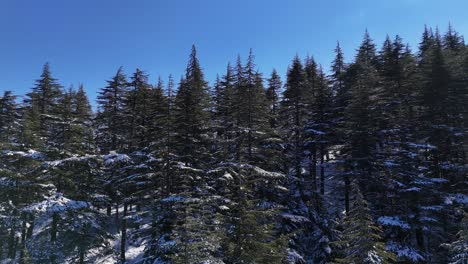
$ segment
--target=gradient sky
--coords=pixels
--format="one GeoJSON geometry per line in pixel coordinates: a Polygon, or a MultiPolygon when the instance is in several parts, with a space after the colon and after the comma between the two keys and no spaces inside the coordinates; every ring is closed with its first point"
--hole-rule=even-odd
{"type": "Polygon", "coordinates": [[[50,62],[53,75],[66,87],[83,83],[92,101],[95,100],[96,93],[115,73],[119,66],[123,66],[128,76],[138,67],[150,74],[150,81],[154,84],[159,74],[166,80],[171,72],[177,81],[184,71],[192,43],[197,46],[200,61],[207,79],[212,82],[218,73],[223,74],[228,61],[234,62],[238,53],[244,59],[251,47],[256,57],[257,68],[267,76],[274,67],[283,75],[296,52],[300,56],[312,55],[327,69],[331,62],[336,41],[340,41],[347,61],[351,60],[366,28],[380,48],[386,34],[393,36],[398,33],[415,50],[425,24],[445,31],[449,22],[463,35],[468,31],[468,20],[466,16],[468,5],[466,0],[312,0],[83,0],[0,0],[0,91],[11,90],[20,95],[27,93],[40,75],[43,63],[50,62]]]}

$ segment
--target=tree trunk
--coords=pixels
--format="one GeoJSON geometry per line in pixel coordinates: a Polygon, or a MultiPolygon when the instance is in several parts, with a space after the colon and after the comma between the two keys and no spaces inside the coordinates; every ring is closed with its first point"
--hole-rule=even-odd
{"type": "Polygon", "coordinates": [[[313,190],[316,191],[318,187],[317,180],[316,169],[317,161],[316,163],[316,158],[315,147],[313,147],[311,151],[311,154],[310,159],[311,159],[309,171],[313,182],[313,190]]]}
{"type": "Polygon", "coordinates": [[[320,164],[320,172],[321,186],[320,191],[323,196],[325,192],[325,181],[324,164],[324,159],[325,157],[323,144],[320,148],[320,153],[321,157],[320,164]]]}
{"type": "Polygon", "coordinates": [[[50,232],[51,237],[50,241],[53,242],[57,240],[57,227],[59,219],[59,215],[57,213],[53,213],[52,219],[51,234],[50,232]]]}
{"type": "Polygon", "coordinates": [[[16,220],[14,218],[11,227],[9,236],[8,251],[8,257],[12,259],[14,259],[16,254],[15,239],[15,238],[16,220]]]}
{"type": "Polygon", "coordinates": [[[119,215],[119,205],[120,204],[116,203],[115,210],[116,211],[115,216],[115,221],[118,227],[119,215]]]}
{"type": "Polygon", "coordinates": [[[126,262],[125,261],[126,242],[126,237],[127,221],[126,217],[127,213],[127,204],[124,204],[124,207],[122,219],[121,236],[120,258],[122,263],[126,262]]]}
{"type": "Polygon", "coordinates": [[[20,259],[21,261],[24,260],[25,249],[26,247],[26,243],[27,225],[27,214],[23,214],[22,232],[21,237],[21,244],[20,259]]]}
{"type": "Polygon", "coordinates": [[[30,214],[29,218],[30,220],[30,226],[28,228],[26,237],[28,238],[26,239],[30,239],[32,237],[34,228],[34,224],[35,218],[33,214],[30,214]]]}
{"type": "Polygon", "coordinates": [[[83,247],[84,246],[80,246],[79,253],[79,264],[83,264],[85,263],[84,261],[85,255],[85,251],[83,247]]]}
{"type": "Polygon", "coordinates": [[[345,175],[344,182],[345,180],[345,188],[344,193],[345,197],[345,209],[346,215],[349,215],[350,207],[350,200],[349,196],[350,192],[350,180],[348,175],[345,175]]]}

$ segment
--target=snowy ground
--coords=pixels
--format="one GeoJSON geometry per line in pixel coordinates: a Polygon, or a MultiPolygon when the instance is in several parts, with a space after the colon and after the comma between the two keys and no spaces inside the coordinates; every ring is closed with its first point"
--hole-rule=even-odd
{"type": "MultiPolygon", "coordinates": [[[[113,237],[108,241],[113,249],[113,253],[109,255],[102,257],[96,259],[93,263],[100,264],[111,264],[118,263],[120,258],[121,232],[116,228],[115,219],[115,210],[112,210],[112,214],[109,218],[109,231],[113,237]]],[[[132,228],[128,228],[127,231],[126,258],[126,264],[139,263],[142,259],[144,254],[145,246],[144,242],[137,239],[132,239],[135,230],[132,228]]],[[[131,211],[127,211],[129,218],[137,212],[133,210],[131,211]]],[[[119,209],[119,217],[123,216],[123,205],[119,209]]],[[[97,252],[89,252],[88,257],[90,257],[97,254],[97,252]]],[[[102,212],[105,213],[105,210],[102,212]]]]}

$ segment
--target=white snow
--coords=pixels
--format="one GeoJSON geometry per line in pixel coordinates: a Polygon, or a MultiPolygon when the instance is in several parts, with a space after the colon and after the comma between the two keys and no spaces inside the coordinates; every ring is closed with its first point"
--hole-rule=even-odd
{"type": "Polygon", "coordinates": [[[378,223],[385,226],[394,226],[399,227],[403,229],[408,229],[410,228],[409,224],[402,220],[397,216],[382,216],[377,219],[377,221],[378,223]]]}
{"type": "Polygon", "coordinates": [[[367,252],[367,256],[364,260],[365,263],[374,264],[382,264],[382,258],[378,255],[376,251],[372,250],[371,250],[367,252]]]}
{"type": "Polygon", "coordinates": [[[398,164],[391,160],[388,160],[384,162],[384,166],[389,167],[394,167],[398,166],[398,164]]]}
{"type": "Polygon", "coordinates": [[[304,263],[306,262],[304,258],[296,251],[293,249],[288,248],[287,251],[287,262],[292,264],[293,263],[304,263]]]}
{"type": "Polygon", "coordinates": [[[230,210],[230,208],[224,205],[222,205],[218,207],[220,210],[225,211],[230,210]]]}
{"type": "Polygon", "coordinates": [[[443,206],[437,205],[433,205],[431,206],[420,206],[420,209],[424,210],[433,211],[441,211],[443,208],[443,206]]]}
{"type": "Polygon", "coordinates": [[[307,129],[306,132],[307,132],[318,135],[323,135],[327,134],[325,132],[313,129],[307,129]]]}
{"type": "Polygon", "coordinates": [[[26,152],[20,151],[13,151],[9,150],[4,152],[7,156],[12,156],[17,155],[33,159],[40,160],[44,159],[45,155],[43,153],[30,149],[26,152]]]}
{"type": "Polygon", "coordinates": [[[424,257],[420,254],[419,254],[417,250],[394,242],[390,242],[386,244],[386,249],[396,254],[398,258],[406,258],[414,262],[425,261],[424,257]]]}
{"type": "Polygon", "coordinates": [[[88,159],[95,157],[95,155],[87,155],[83,156],[76,156],[60,160],[57,160],[46,162],[47,165],[51,167],[57,167],[63,165],[64,163],[71,162],[78,162],[85,161],[88,159]]]}
{"type": "Polygon", "coordinates": [[[105,166],[106,165],[111,165],[117,162],[128,162],[132,159],[127,155],[125,154],[121,154],[114,152],[116,151],[112,151],[108,154],[103,156],[105,166]]]}
{"type": "Polygon", "coordinates": [[[421,188],[417,187],[413,187],[409,188],[402,190],[405,192],[417,192],[421,190],[421,188]]]}
{"type": "Polygon", "coordinates": [[[169,196],[160,200],[163,202],[175,202],[180,201],[185,199],[184,197],[180,196],[172,195],[174,196],[169,196]]]}
{"type": "Polygon", "coordinates": [[[231,174],[227,172],[223,175],[223,179],[224,178],[228,180],[233,180],[233,178],[231,174]]]}
{"type": "Polygon", "coordinates": [[[41,202],[36,203],[29,206],[24,209],[26,211],[40,213],[50,213],[61,212],[69,210],[76,210],[88,207],[88,203],[81,201],[77,201],[71,200],[65,197],[60,193],[56,193],[45,200],[41,202]]]}
{"type": "Polygon", "coordinates": [[[13,180],[6,177],[2,177],[1,179],[0,177],[0,186],[8,186],[10,187],[15,185],[15,182],[13,180]]]}
{"type": "Polygon", "coordinates": [[[448,180],[443,178],[432,178],[430,179],[432,182],[439,183],[444,183],[448,182],[448,180]]]}
{"type": "Polygon", "coordinates": [[[310,221],[310,219],[306,217],[298,215],[295,215],[287,213],[282,213],[281,216],[295,223],[311,222],[310,221]]]}
{"type": "Polygon", "coordinates": [[[448,205],[453,204],[453,202],[463,204],[468,204],[468,195],[464,194],[457,193],[459,194],[454,194],[448,195],[445,199],[444,203],[448,205]]]}

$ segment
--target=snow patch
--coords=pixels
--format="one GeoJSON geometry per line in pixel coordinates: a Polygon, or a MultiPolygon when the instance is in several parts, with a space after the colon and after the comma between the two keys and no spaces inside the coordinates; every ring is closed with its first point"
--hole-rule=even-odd
{"type": "Polygon", "coordinates": [[[64,197],[62,193],[56,193],[45,200],[41,202],[33,204],[25,208],[24,211],[30,212],[41,213],[54,213],[66,211],[71,210],[76,210],[89,207],[87,202],[81,201],[77,201],[71,200],[65,197],[64,197]]]}
{"type": "Polygon", "coordinates": [[[297,215],[295,215],[287,213],[282,213],[281,216],[291,221],[291,222],[298,223],[310,222],[310,219],[306,217],[297,215]]]}
{"type": "Polygon", "coordinates": [[[106,165],[111,165],[117,162],[128,162],[132,159],[127,155],[125,154],[121,154],[114,152],[116,151],[110,151],[109,154],[103,156],[105,166],[106,165]]]}
{"type": "Polygon", "coordinates": [[[37,160],[41,160],[45,158],[45,156],[43,153],[30,149],[26,152],[20,151],[13,151],[9,150],[4,152],[7,156],[11,156],[18,155],[24,157],[33,159],[37,160]]]}
{"type": "Polygon", "coordinates": [[[382,216],[377,219],[377,221],[378,223],[384,226],[394,226],[399,227],[403,229],[409,229],[410,227],[410,225],[404,221],[402,220],[397,216],[382,216]]]}
{"type": "Polygon", "coordinates": [[[416,262],[423,261],[425,260],[423,256],[419,254],[417,250],[394,242],[390,242],[386,244],[386,249],[396,254],[398,258],[405,258],[411,260],[412,262],[416,262]]]}

